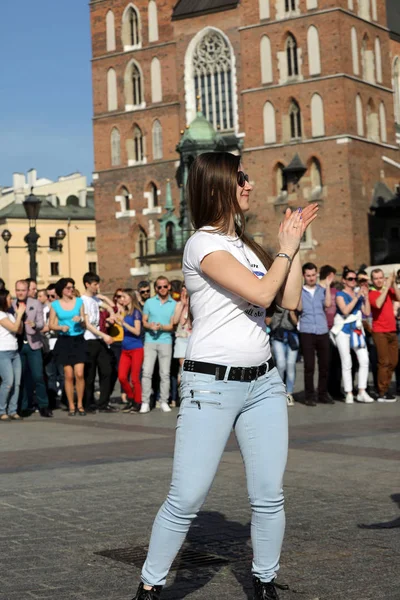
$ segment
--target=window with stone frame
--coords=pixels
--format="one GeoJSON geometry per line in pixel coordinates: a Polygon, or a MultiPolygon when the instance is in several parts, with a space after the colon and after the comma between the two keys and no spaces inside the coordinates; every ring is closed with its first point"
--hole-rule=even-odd
{"type": "Polygon", "coordinates": [[[269,19],[270,17],[270,0],[259,0],[259,12],[260,20],[265,19],[269,19]]]}
{"type": "Polygon", "coordinates": [[[271,45],[269,37],[264,34],[261,39],[260,46],[260,52],[261,74],[261,82],[264,84],[273,82],[273,71],[272,62],[271,45]]]}
{"type": "Polygon", "coordinates": [[[115,32],[115,20],[113,11],[109,10],[106,16],[106,48],[107,52],[115,51],[116,47],[115,32]]]}
{"type": "Polygon", "coordinates": [[[369,21],[371,19],[370,10],[370,0],[357,0],[358,4],[358,16],[364,19],[369,21]]]}
{"type": "Polygon", "coordinates": [[[316,76],[321,74],[321,65],[320,48],[319,33],[317,28],[313,25],[308,28],[307,35],[307,46],[309,66],[309,76],[316,76]]]}
{"type": "Polygon", "coordinates": [[[353,74],[355,75],[359,75],[360,73],[359,66],[359,62],[358,39],[357,32],[354,26],[351,30],[351,44],[352,56],[353,74]]]}
{"type": "Polygon", "coordinates": [[[324,108],[322,97],[318,93],[314,93],[312,97],[311,102],[311,117],[312,133],[312,137],[321,137],[325,136],[324,108]]]}
{"type": "Polygon", "coordinates": [[[195,96],[199,98],[199,108],[206,118],[213,124],[214,128],[226,131],[234,128],[233,101],[232,59],[230,47],[224,37],[216,31],[208,31],[200,40],[195,49],[193,57],[193,68],[195,96]]]}
{"type": "Polygon", "coordinates": [[[138,252],[139,258],[142,258],[148,255],[148,237],[144,229],[140,226],[139,225],[138,242],[138,252]]]}
{"type": "Polygon", "coordinates": [[[275,110],[273,104],[268,101],[264,104],[263,113],[264,137],[264,144],[272,144],[276,143],[276,123],[275,110]]]}
{"type": "Polygon", "coordinates": [[[120,196],[122,196],[121,209],[122,212],[127,212],[131,210],[131,196],[127,188],[125,187],[124,186],[121,190],[120,196]]]}
{"type": "Polygon", "coordinates": [[[107,108],[109,112],[114,111],[118,109],[117,88],[117,80],[116,71],[112,68],[110,68],[107,73],[107,108]]]}
{"type": "Polygon", "coordinates": [[[322,180],[321,166],[319,161],[317,158],[313,157],[310,164],[309,170],[310,174],[311,190],[311,200],[318,200],[322,198],[322,191],[323,187],[322,180]]]}
{"type": "Polygon", "coordinates": [[[140,25],[140,19],[139,12],[135,6],[131,5],[124,12],[122,28],[122,37],[123,45],[125,50],[137,47],[141,44],[140,25]]]}
{"type": "Polygon", "coordinates": [[[289,12],[297,10],[296,9],[296,0],[284,0],[285,4],[285,12],[289,12]]]}
{"type": "Polygon", "coordinates": [[[142,100],[142,88],[141,75],[139,69],[136,65],[132,65],[132,77],[133,99],[133,105],[136,106],[141,104],[142,100]]]}
{"type": "Polygon", "coordinates": [[[294,99],[292,101],[289,108],[290,130],[290,136],[291,140],[301,139],[302,135],[302,131],[301,114],[300,108],[298,104],[294,99]]]}
{"type": "Polygon", "coordinates": [[[162,125],[158,119],[156,119],[153,124],[152,129],[152,134],[153,156],[153,160],[159,160],[163,158],[163,138],[162,125]]]}
{"type": "Polygon", "coordinates": [[[374,50],[367,34],[365,34],[363,38],[361,51],[362,65],[362,76],[364,80],[371,83],[375,83],[375,63],[374,50]]]}
{"type": "Polygon", "coordinates": [[[145,107],[144,98],[144,92],[142,71],[139,65],[136,61],[132,60],[127,66],[125,72],[124,81],[125,103],[125,110],[136,110],[145,107]]]}
{"type": "Polygon", "coordinates": [[[382,83],[383,79],[382,64],[382,60],[381,47],[380,38],[377,36],[375,39],[375,61],[376,75],[376,79],[377,83],[382,83]]]}
{"type": "Polygon", "coordinates": [[[380,134],[380,138],[383,143],[387,143],[387,130],[386,115],[386,111],[385,106],[383,102],[381,102],[379,108],[379,116],[380,134]]]}
{"type": "Polygon", "coordinates": [[[364,137],[364,123],[363,108],[363,104],[360,96],[359,93],[356,97],[356,115],[357,135],[364,137]]]}
{"type": "Polygon", "coordinates": [[[133,137],[134,143],[134,161],[138,163],[143,162],[144,157],[144,153],[143,134],[139,126],[136,125],[134,129],[134,133],[133,137]]]}
{"type": "Polygon", "coordinates": [[[288,77],[297,77],[299,74],[298,53],[297,42],[293,35],[289,34],[286,41],[286,47],[287,69],[287,73],[288,77]]]}
{"type": "Polygon", "coordinates": [[[176,248],[175,231],[175,224],[172,222],[167,222],[166,225],[166,247],[167,251],[171,251],[175,249],[176,248]]]}
{"type": "Polygon", "coordinates": [[[121,163],[121,146],[120,133],[117,128],[113,128],[111,134],[111,166],[119,166],[121,163]]]}
{"type": "Polygon", "coordinates": [[[162,82],[161,65],[160,60],[156,57],[154,57],[151,62],[151,87],[152,103],[157,103],[162,102],[162,82]]]}
{"type": "Polygon", "coordinates": [[[371,98],[368,102],[367,107],[366,121],[367,125],[367,138],[374,141],[380,141],[379,120],[379,116],[374,102],[371,98]]]}
{"type": "Polygon", "coordinates": [[[393,63],[393,72],[394,102],[394,110],[395,122],[400,125],[400,57],[396,56],[393,63]]]}
{"type": "Polygon", "coordinates": [[[148,30],[149,42],[153,42],[158,41],[159,37],[158,22],[158,14],[157,5],[155,0],[150,0],[148,6],[148,30]]]}

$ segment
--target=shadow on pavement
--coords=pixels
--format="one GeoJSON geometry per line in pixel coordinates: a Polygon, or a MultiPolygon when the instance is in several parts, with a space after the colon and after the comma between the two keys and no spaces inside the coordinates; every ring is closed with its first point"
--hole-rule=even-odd
{"type": "MultiPolygon", "coordinates": [[[[375,523],[369,524],[359,524],[358,527],[362,529],[385,529],[400,528],[400,517],[398,517],[393,520],[386,522],[375,523]]],[[[397,505],[400,510],[400,494],[391,494],[391,498],[397,505]]]]}
{"type": "MultiPolygon", "coordinates": [[[[245,525],[238,522],[227,520],[223,514],[214,512],[200,512],[189,531],[183,550],[198,553],[208,553],[218,557],[220,561],[215,564],[199,565],[197,569],[195,562],[190,569],[183,568],[178,564],[174,582],[164,590],[163,595],[167,599],[181,600],[190,594],[206,586],[222,568],[228,567],[242,587],[246,598],[252,599],[251,566],[252,551],[250,541],[250,522],[245,525]]],[[[221,587],[221,579],[217,585],[221,587]]]]}

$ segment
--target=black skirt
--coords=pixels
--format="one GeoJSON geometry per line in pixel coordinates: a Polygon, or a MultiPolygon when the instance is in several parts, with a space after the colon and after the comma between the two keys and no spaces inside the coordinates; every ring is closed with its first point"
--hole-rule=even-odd
{"type": "Polygon", "coordinates": [[[87,356],[85,340],[83,335],[74,336],[64,335],[60,335],[57,340],[53,353],[56,363],[65,366],[73,366],[77,364],[84,363],[87,361],[87,356]]]}

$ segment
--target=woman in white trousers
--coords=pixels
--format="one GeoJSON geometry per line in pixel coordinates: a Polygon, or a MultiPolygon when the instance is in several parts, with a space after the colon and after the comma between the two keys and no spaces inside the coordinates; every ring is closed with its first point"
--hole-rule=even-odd
{"type": "Polygon", "coordinates": [[[355,289],[357,281],[356,272],[344,266],[343,275],[343,290],[336,294],[337,313],[335,317],[334,325],[331,331],[335,337],[336,343],[341,359],[344,390],[346,395],[345,403],[351,405],[354,401],[353,392],[351,348],[355,351],[359,363],[358,382],[358,393],[356,397],[357,402],[369,403],[374,401],[367,393],[367,384],[369,369],[369,357],[362,322],[362,312],[370,314],[370,307],[367,288],[362,287],[357,293],[355,289]]]}

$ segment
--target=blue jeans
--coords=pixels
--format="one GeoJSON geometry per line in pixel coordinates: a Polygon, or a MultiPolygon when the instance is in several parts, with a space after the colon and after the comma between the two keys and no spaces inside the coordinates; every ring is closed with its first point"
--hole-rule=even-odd
{"type": "Polygon", "coordinates": [[[254,555],[252,569],[254,575],[266,583],[274,578],[279,567],[279,561],[285,526],[284,503],[282,483],[287,457],[288,437],[287,406],[285,389],[276,368],[251,383],[231,381],[216,381],[214,376],[183,372],[181,387],[181,404],[177,425],[172,482],[168,496],[158,513],[153,526],[148,555],[142,571],[142,581],[148,585],[164,585],[169,569],[185,538],[192,521],[196,516],[207,496],[232,429],[234,429],[245,465],[248,491],[252,512],[251,534],[254,555]]]}
{"type": "Polygon", "coordinates": [[[8,414],[12,415],[16,414],[18,405],[18,400],[20,388],[21,374],[21,361],[18,351],[0,351],[0,376],[2,381],[0,388],[0,415],[8,414]]]}
{"type": "Polygon", "coordinates": [[[36,400],[39,408],[47,408],[49,404],[44,378],[44,372],[42,352],[42,349],[33,350],[29,345],[24,343],[20,351],[22,369],[21,410],[28,410],[30,397],[29,399],[28,391],[32,396],[34,389],[36,392],[36,400]]]}
{"type": "Polygon", "coordinates": [[[272,348],[278,372],[284,382],[286,373],[286,387],[289,394],[293,394],[296,375],[296,365],[298,353],[298,349],[292,350],[286,340],[285,342],[276,340],[272,340],[272,348]]]}

